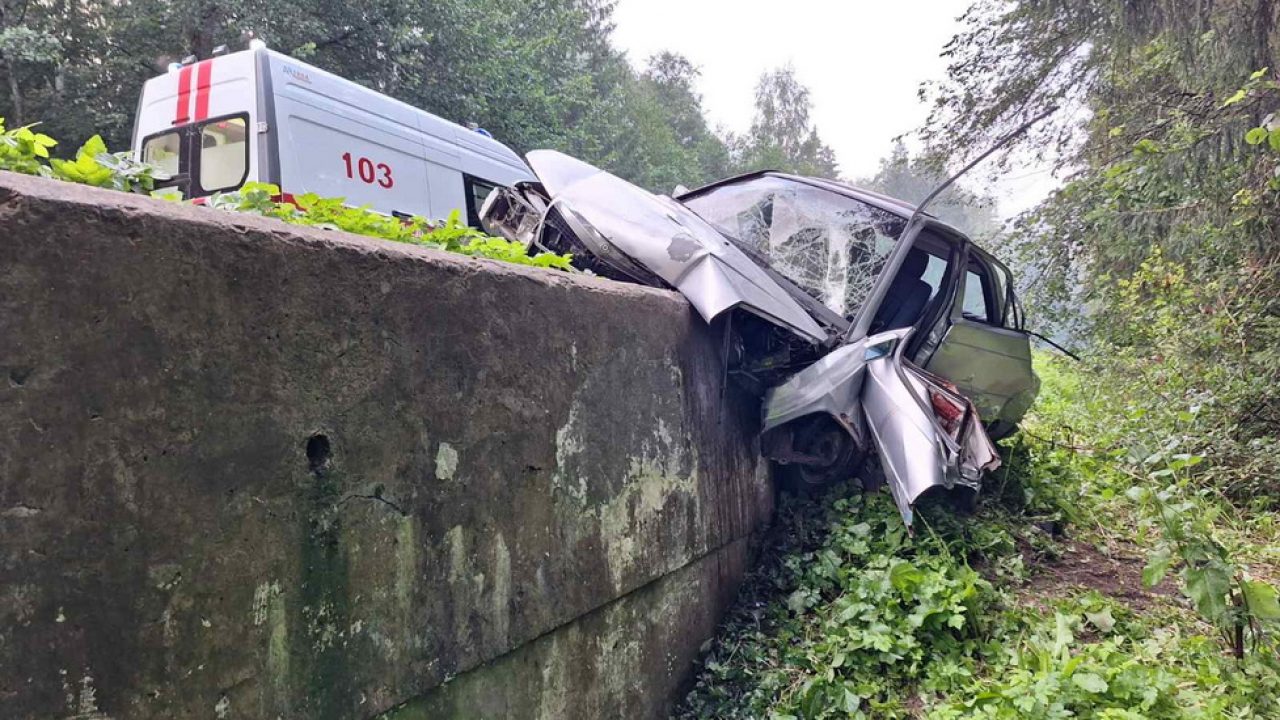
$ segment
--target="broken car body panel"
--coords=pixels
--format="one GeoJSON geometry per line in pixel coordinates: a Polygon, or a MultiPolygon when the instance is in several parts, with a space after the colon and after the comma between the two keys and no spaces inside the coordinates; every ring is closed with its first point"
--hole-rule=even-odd
{"type": "Polygon", "coordinates": [[[914,503],[932,488],[954,489],[958,484],[977,492],[982,473],[999,466],[999,459],[981,427],[977,414],[967,402],[968,411],[951,434],[943,427],[925,402],[932,388],[926,374],[903,361],[903,351],[910,328],[881,333],[838,348],[765,395],[763,408],[764,424],[762,431],[766,433],[817,413],[826,413],[847,429],[861,448],[866,446],[867,429],[879,456],[892,494],[907,525],[912,524],[914,503]]]}
{"type": "Polygon", "coordinates": [[[866,379],[861,401],[869,429],[894,499],[906,524],[912,525],[914,504],[922,495],[936,488],[951,490],[959,486],[978,491],[983,472],[998,468],[999,458],[981,426],[971,404],[961,398],[964,410],[950,431],[940,423],[930,400],[934,394],[947,391],[930,380],[927,374],[903,361],[907,331],[867,364],[866,379]]]}

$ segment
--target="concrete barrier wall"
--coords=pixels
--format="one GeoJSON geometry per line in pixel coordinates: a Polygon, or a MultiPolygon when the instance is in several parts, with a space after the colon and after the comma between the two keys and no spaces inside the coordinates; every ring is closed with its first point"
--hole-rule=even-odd
{"type": "Polygon", "coordinates": [[[86,718],[657,717],[663,715],[744,570],[747,539],[771,511],[772,491],[755,449],[755,405],[730,391],[722,403],[717,341],[677,294],[496,263],[0,172],[0,718],[86,718]]]}

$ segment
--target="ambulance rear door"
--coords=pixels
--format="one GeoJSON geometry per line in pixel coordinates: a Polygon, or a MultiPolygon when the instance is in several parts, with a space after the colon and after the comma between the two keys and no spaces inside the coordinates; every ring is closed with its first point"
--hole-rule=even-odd
{"type": "Polygon", "coordinates": [[[133,148],[136,157],[156,165],[175,180],[171,181],[189,199],[237,189],[251,178],[256,178],[260,157],[255,139],[259,120],[256,65],[253,51],[242,51],[189,64],[147,81],[140,101],[133,148]]]}

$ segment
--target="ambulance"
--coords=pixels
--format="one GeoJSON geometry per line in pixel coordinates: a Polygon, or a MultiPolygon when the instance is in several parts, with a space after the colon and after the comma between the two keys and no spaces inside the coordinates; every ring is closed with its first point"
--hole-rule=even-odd
{"type": "Polygon", "coordinates": [[[132,148],[135,158],[155,165],[173,178],[168,183],[190,201],[239,188],[251,180],[279,185],[285,200],[304,193],[343,198],[352,206],[366,205],[379,212],[441,219],[460,209],[472,226],[479,227],[479,210],[491,189],[537,179],[517,154],[482,131],[467,128],[281,54],[255,39],[247,50],[171,65],[168,73],[145,82],[136,117],[132,148]]]}

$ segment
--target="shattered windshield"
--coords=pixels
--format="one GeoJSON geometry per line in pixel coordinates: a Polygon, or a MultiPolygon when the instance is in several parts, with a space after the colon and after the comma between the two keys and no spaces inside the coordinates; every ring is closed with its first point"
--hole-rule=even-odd
{"type": "Polygon", "coordinates": [[[773,268],[842,317],[853,315],[867,298],[875,280],[892,251],[905,223],[897,216],[841,194],[793,180],[763,176],[725,185],[682,201],[685,205],[721,230],[764,255],[773,268]]]}

